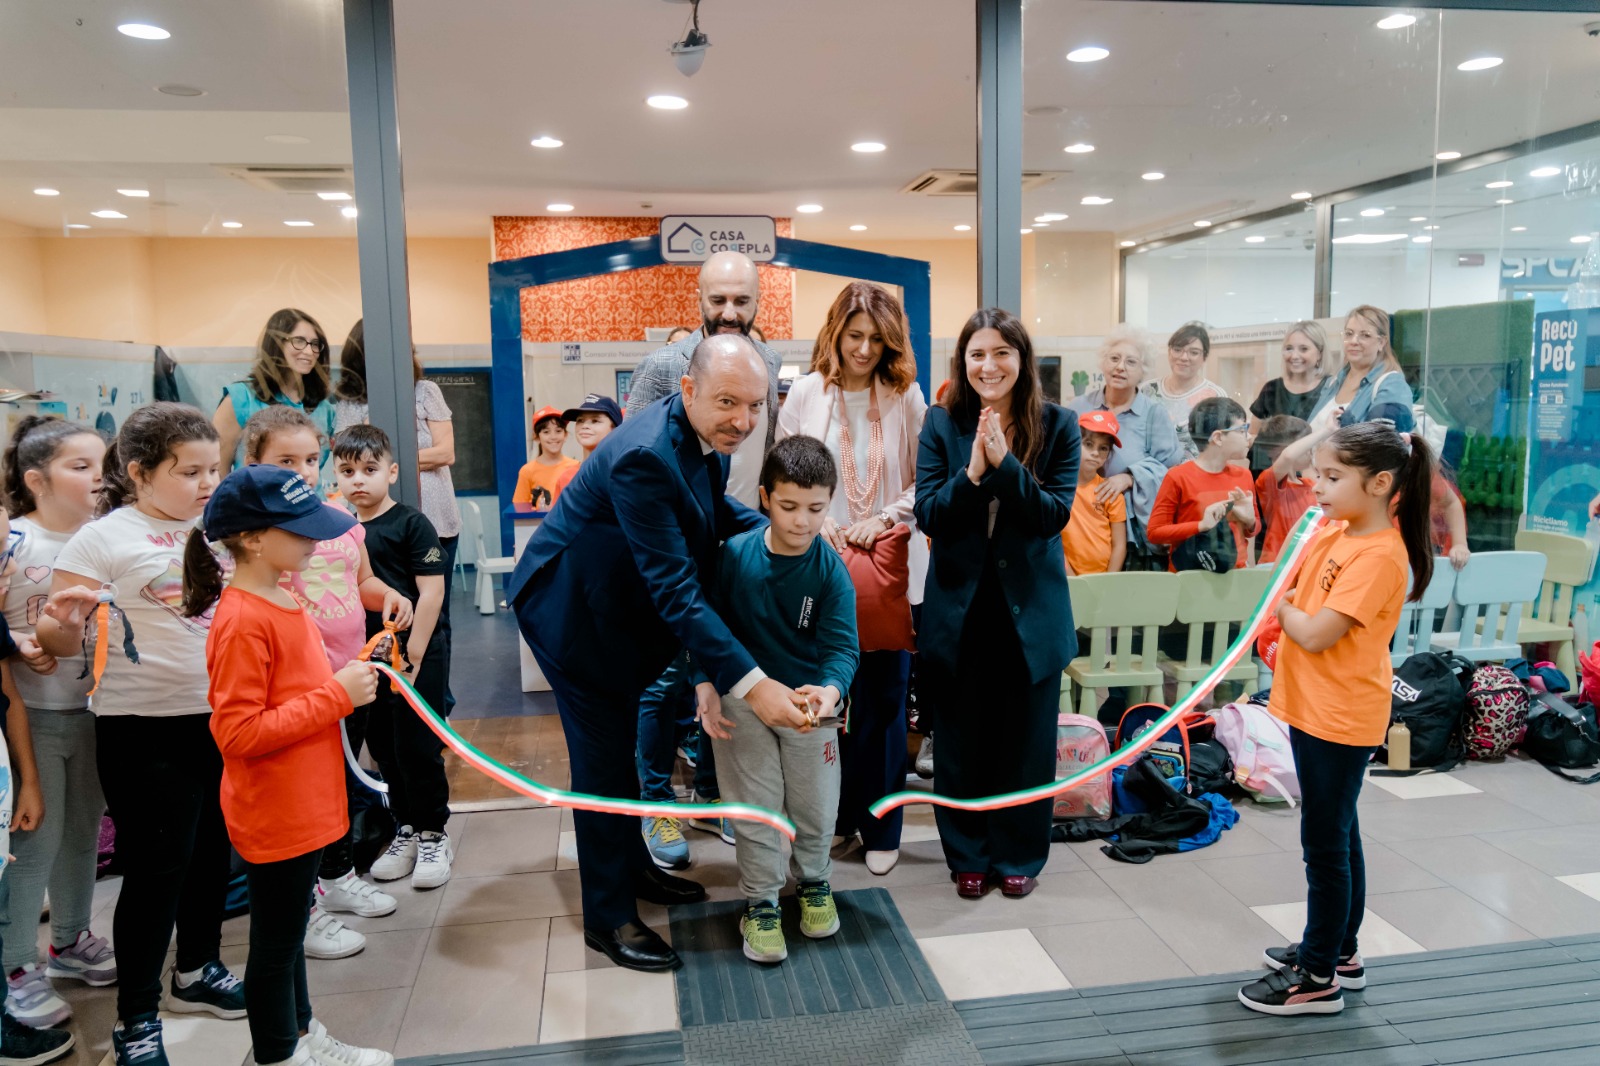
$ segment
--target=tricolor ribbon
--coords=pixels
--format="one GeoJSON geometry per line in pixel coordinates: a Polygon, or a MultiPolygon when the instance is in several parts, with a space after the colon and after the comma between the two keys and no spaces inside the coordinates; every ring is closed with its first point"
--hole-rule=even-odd
{"type": "Polygon", "coordinates": [[[1208,696],[1232,668],[1248,654],[1258,631],[1291,586],[1323,517],[1320,508],[1313,507],[1304,514],[1290,535],[1273,573],[1272,579],[1240,633],[1225,654],[1197,684],[1158,719],[1117,751],[1063,779],[1032,788],[992,796],[959,799],[932,792],[900,791],[870,804],[869,811],[876,818],[905,805],[921,803],[968,811],[991,811],[1048,799],[1078,787],[1133,761],[1150,748],[1170,727],[1208,696]]]}

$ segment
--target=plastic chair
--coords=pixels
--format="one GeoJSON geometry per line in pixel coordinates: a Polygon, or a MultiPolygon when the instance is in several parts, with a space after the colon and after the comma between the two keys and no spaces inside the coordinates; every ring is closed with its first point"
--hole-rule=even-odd
{"type": "MultiPolygon", "coordinates": [[[[1162,667],[1179,685],[1196,683],[1208,674],[1215,663],[1222,659],[1231,641],[1230,626],[1247,620],[1270,584],[1272,572],[1265,569],[1235,569],[1221,575],[1202,571],[1188,571],[1177,574],[1179,593],[1176,622],[1189,626],[1185,660],[1181,662],[1162,656],[1162,667]]],[[[1222,680],[1252,684],[1258,681],[1260,669],[1253,656],[1247,656],[1222,676],[1222,680]]]]}
{"type": "Polygon", "coordinates": [[[515,558],[511,556],[487,556],[484,540],[481,511],[475,502],[462,499],[459,503],[462,519],[463,535],[471,539],[475,550],[476,585],[474,591],[475,603],[480,614],[491,615],[495,613],[496,605],[493,574],[509,574],[515,567],[515,558]]]}
{"type": "Polygon", "coordinates": [[[1391,646],[1392,665],[1397,667],[1414,654],[1430,650],[1438,619],[1452,602],[1456,584],[1456,572],[1446,558],[1435,557],[1433,576],[1420,601],[1403,603],[1395,634],[1391,646]]]}
{"type": "Polygon", "coordinates": [[[1176,574],[1136,572],[1077,576],[1068,578],[1075,627],[1090,630],[1089,653],[1073,660],[1064,671],[1062,704],[1071,709],[1071,685],[1079,685],[1078,710],[1088,716],[1096,716],[1094,689],[1120,687],[1148,689],[1147,699],[1158,700],[1164,679],[1159,665],[1157,645],[1160,628],[1175,621],[1180,587],[1176,574]],[[1134,652],[1135,630],[1140,631],[1139,653],[1134,652]]]}
{"type": "Polygon", "coordinates": [[[1451,651],[1475,662],[1495,662],[1523,656],[1518,637],[1524,608],[1538,596],[1546,565],[1545,557],[1537,552],[1512,551],[1475,553],[1457,574],[1453,599],[1442,632],[1434,635],[1429,643],[1433,651],[1451,651]]]}
{"type": "Polygon", "coordinates": [[[1575,591],[1590,582],[1595,566],[1595,555],[1589,541],[1568,535],[1524,530],[1516,533],[1515,546],[1518,551],[1538,552],[1546,557],[1547,565],[1537,604],[1530,618],[1523,620],[1517,639],[1523,645],[1556,643],[1555,661],[1558,668],[1575,684],[1577,680],[1576,646],[1573,622],[1575,591]]]}

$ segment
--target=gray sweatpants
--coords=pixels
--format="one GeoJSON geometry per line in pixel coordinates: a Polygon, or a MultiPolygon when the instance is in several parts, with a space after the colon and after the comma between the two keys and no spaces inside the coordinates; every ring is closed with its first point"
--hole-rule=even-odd
{"type": "MultiPolygon", "coordinates": [[[[831,874],[830,848],[840,797],[839,739],[837,730],[823,729],[801,734],[789,729],[772,729],[762,722],[743,699],[722,696],[722,713],[734,726],[731,740],[713,740],[723,800],[746,803],[785,813],[795,823],[797,834],[792,846],[792,869],[798,881],[827,880],[831,874]]],[[[734,821],[741,890],[749,902],[776,901],[786,881],[781,848],[782,836],[776,829],[748,821],[734,821]]]]}
{"type": "Polygon", "coordinates": [[[0,878],[0,939],[4,939],[0,962],[7,974],[26,964],[39,962],[36,943],[37,927],[46,888],[50,892],[52,944],[59,949],[69,948],[90,924],[100,825],[105,806],[97,771],[94,715],[86,710],[78,712],[30,708],[29,719],[45,810],[39,829],[28,832],[12,832],[10,847],[16,858],[0,878]]]}

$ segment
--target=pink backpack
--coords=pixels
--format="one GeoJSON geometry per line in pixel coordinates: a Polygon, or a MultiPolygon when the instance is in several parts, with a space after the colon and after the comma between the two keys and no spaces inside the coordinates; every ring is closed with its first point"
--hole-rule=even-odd
{"type": "Polygon", "coordinates": [[[1467,709],[1461,724],[1468,759],[1478,760],[1502,757],[1521,743],[1526,732],[1530,703],[1528,691],[1513,673],[1502,664],[1482,664],[1474,670],[1467,691],[1467,709]]]}
{"type": "MultiPolygon", "coordinates": [[[[1105,729],[1097,719],[1072,713],[1060,713],[1058,717],[1056,779],[1061,780],[1107,757],[1110,749],[1105,729]]],[[[1053,815],[1056,819],[1079,818],[1105,819],[1112,815],[1111,774],[1103,774],[1093,780],[1055,797],[1053,815]]]]}
{"type": "Polygon", "coordinates": [[[1216,737],[1225,747],[1234,763],[1236,782],[1260,802],[1287,802],[1292,808],[1300,793],[1290,742],[1288,725],[1271,714],[1264,705],[1248,702],[1234,702],[1216,709],[1212,713],[1216,723],[1216,737]]]}

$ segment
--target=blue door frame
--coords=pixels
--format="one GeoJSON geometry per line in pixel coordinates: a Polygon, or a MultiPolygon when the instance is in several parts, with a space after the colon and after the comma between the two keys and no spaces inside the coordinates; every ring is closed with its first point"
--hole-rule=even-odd
{"type": "MultiPolygon", "coordinates": [[[[512,402],[493,402],[496,481],[502,508],[513,494],[518,474],[525,460],[527,443],[520,293],[524,288],[662,265],[658,237],[654,236],[496,262],[489,265],[492,352],[491,385],[494,398],[510,398],[512,402]]],[[[772,265],[896,285],[902,290],[920,382],[926,396],[932,397],[930,267],[928,262],[778,236],[772,265]]],[[[512,554],[513,531],[509,523],[501,523],[502,553],[512,554]]]]}

